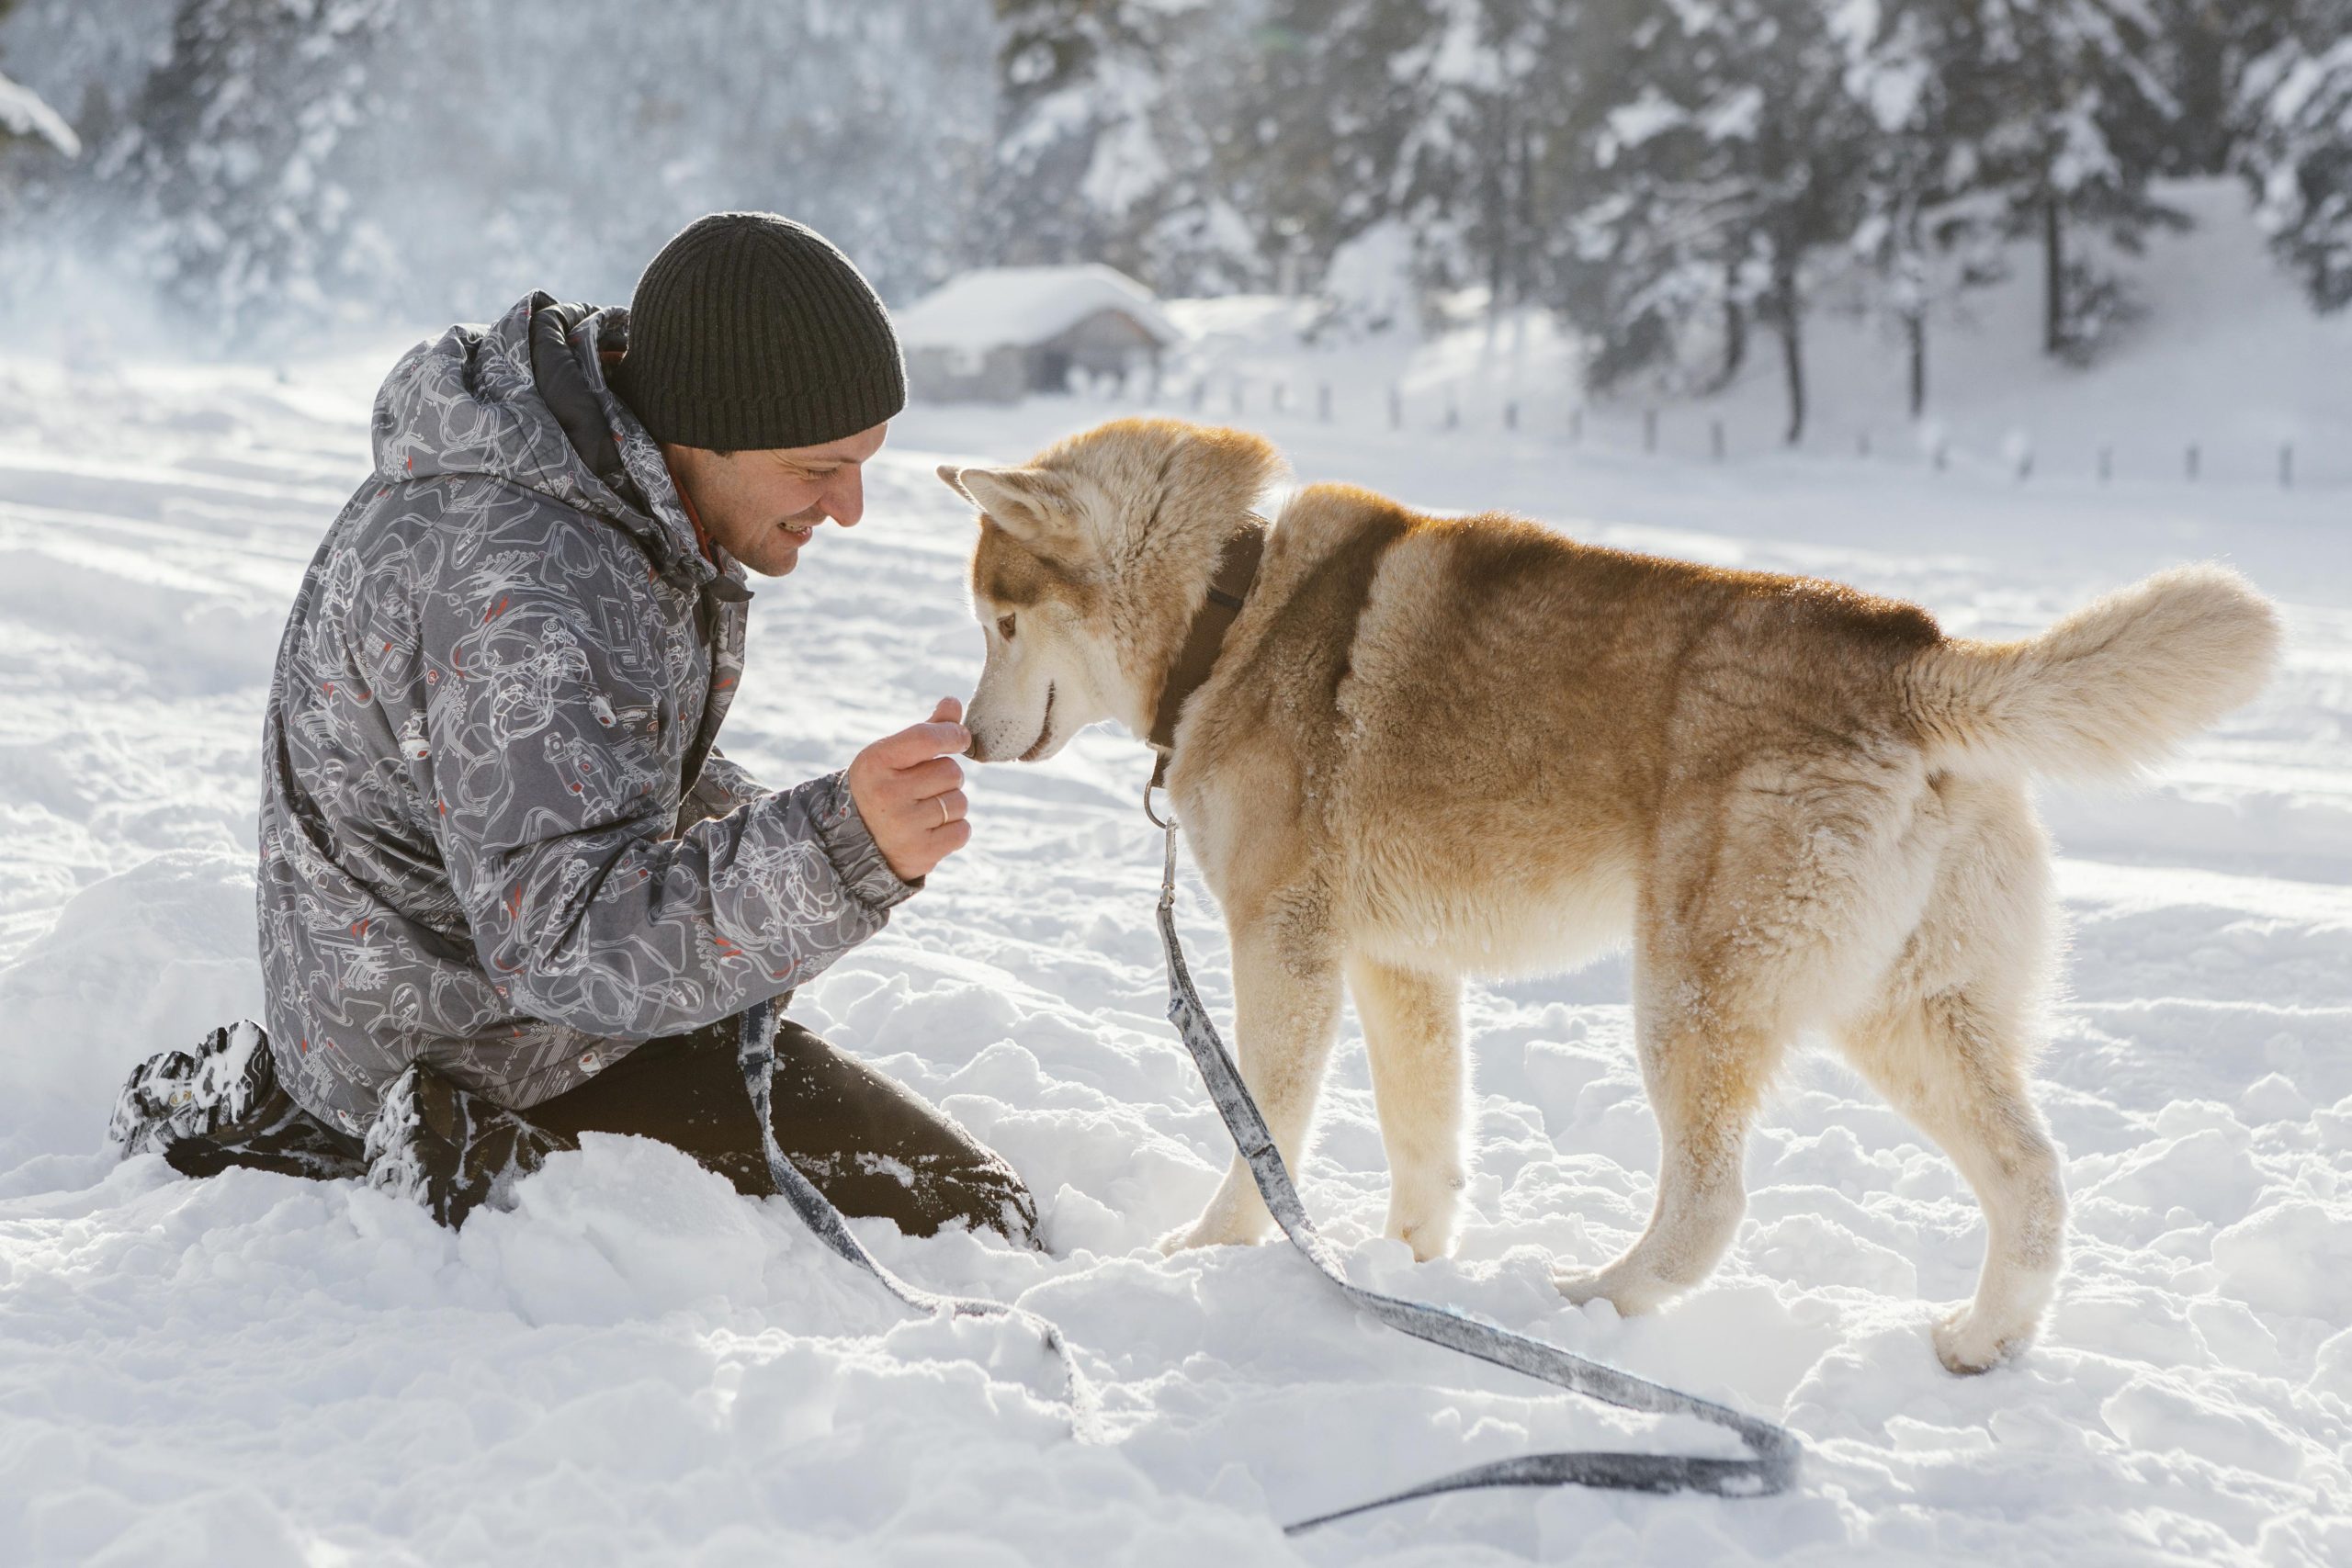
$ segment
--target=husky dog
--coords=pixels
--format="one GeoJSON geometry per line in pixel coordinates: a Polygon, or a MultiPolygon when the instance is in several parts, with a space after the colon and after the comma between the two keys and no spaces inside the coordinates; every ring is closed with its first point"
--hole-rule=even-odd
{"type": "MultiPolygon", "coordinates": [[[[1292,1168],[1298,1167],[1347,985],[1362,1021],[1393,1186],[1386,1229],[1425,1260],[1449,1249],[1467,1172],[1461,977],[1563,967],[1631,938],[1637,1054],[1663,1145],[1653,1214],[1643,1235],[1606,1267],[1556,1275],[1565,1295],[1640,1314],[1702,1282],[1727,1247],[1746,1205],[1741,1156],[1749,1122],[1794,1036],[1816,1030],[1956,1163],[1987,1216],[1986,1257],[1975,1297],[1937,1324],[1934,1348],[1955,1373],[1989,1369],[2030,1341],[2061,1267],[2065,1206],[2058,1158],[2028,1088],[2055,948],[2046,839],[2026,795],[2028,777],[2128,775],[2256,694],[2277,657],[2278,618],[2239,576],[2213,565],[2174,569],[2088,605],[2037,637],[1998,644],[1945,637],[1925,610],[1832,582],[1600,549],[1509,515],[1429,516],[1363,490],[1322,483],[1297,491],[1270,525],[1252,513],[1282,460],[1256,435],[1164,420],[1121,420],[1063,441],[1022,468],[941,467],[940,476],[982,512],[970,580],[988,653],[967,717],[977,761],[1047,759],[1089,723],[1116,719],[1161,747],[1167,787],[1230,931],[1240,1070],[1292,1168]]],[[[1272,1221],[1238,1157],[1202,1214],[1170,1248],[1262,1240],[1272,1221]]]]}

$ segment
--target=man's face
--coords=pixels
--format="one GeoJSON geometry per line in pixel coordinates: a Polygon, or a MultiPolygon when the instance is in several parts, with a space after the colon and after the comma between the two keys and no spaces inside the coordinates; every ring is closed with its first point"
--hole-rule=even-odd
{"type": "Polygon", "coordinates": [[[708,536],[749,570],[765,576],[781,576],[793,570],[802,547],[828,517],[844,527],[856,525],[863,512],[863,467],[885,444],[887,423],[840,440],[811,447],[740,451],[723,456],[705,448],[665,445],[664,455],[708,536]]]}

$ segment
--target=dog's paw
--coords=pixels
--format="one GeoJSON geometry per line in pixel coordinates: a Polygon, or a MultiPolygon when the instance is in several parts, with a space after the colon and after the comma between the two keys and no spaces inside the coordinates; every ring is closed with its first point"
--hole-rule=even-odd
{"type": "Polygon", "coordinates": [[[1405,1243],[1411,1250],[1416,1262],[1427,1262],[1445,1256],[1452,1252],[1459,1213],[1448,1191],[1443,1201],[1409,1206],[1393,1201],[1385,1228],[1385,1236],[1405,1243]]]}
{"type": "Polygon", "coordinates": [[[1677,1293],[1672,1288],[1660,1285],[1637,1269],[1628,1269],[1619,1263],[1597,1269],[1557,1269],[1553,1273],[1554,1285],[1570,1303],[1581,1306],[1596,1300],[1608,1300],[1621,1316],[1634,1316],[1652,1311],[1677,1293]]]}
{"type": "Polygon", "coordinates": [[[1189,1224],[1177,1227],[1165,1234],[1154,1244],[1157,1251],[1164,1258],[1205,1244],[1193,1239],[1198,1226],[1189,1224]]]}
{"type": "Polygon", "coordinates": [[[1453,1248],[1460,1213],[1459,1194],[1466,1180],[1458,1175],[1432,1181],[1410,1182],[1399,1178],[1393,1190],[1384,1234],[1388,1237],[1404,1242],[1411,1250],[1417,1262],[1427,1262],[1448,1255],[1453,1248]]]}
{"type": "Polygon", "coordinates": [[[2031,1342],[2032,1326],[2002,1332],[1991,1328],[1972,1306],[1962,1306],[1946,1314],[1936,1324],[1932,1336],[1937,1357],[1947,1371],[1956,1375],[1976,1375],[2006,1363],[2031,1342]]]}
{"type": "Polygon", "coordinates": [[[1203,1247],[1224,1246],[1256,1245],[1266,1239],[1264,1232],[1204,1217],[1192,1224],[1179,1227],[1161,1237],[1156,1247],[1162,1257],[1171,1257],[1178,1253],[1203,1247]]]}
{"type": "Polygon", "coordinates": [[[1418,1223],[1400,1223],[1392,1219],[1385,1231],[1387,1237],[1404,1242],[1409,1247],[1417,1263],[1423,1263],[1445,1257],[1452,1251],[1453,1224],[1450,1215],[1444,1219],[1418,1223]]]}

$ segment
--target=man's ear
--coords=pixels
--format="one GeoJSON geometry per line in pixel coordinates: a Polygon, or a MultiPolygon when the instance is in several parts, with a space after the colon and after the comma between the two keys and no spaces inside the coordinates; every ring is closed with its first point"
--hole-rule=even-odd
{"type": "Polygon", "coordinates": [[[1069,494],[1060,477],[1047,470],[1032,468],[961,468],[951,477],[948,466],[942,466],[940,476],[983,511],[991,521],[1015,537],[1035,547],[1073,528],[1069,494]]]}

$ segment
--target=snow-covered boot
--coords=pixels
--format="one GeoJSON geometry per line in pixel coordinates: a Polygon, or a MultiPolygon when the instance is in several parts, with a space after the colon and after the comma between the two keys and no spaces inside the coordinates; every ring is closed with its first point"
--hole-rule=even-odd
{"type": "Polygon", "coordinates": [[[413,1063],[388,1089],[365,1140],[368,1184],[407,1196],[423,1205],[437,1222],[457,1229],[481,1202],[493,1201],[503,1207],[512,1183],[539,1168],[550,1153],[577,1147],[577,1141],[536,1126],[520,1116],[467,1090],[428,1066],[413,1063]]]}
{"type": "Polygon", "coordinates": [[[321,1179],[351,1177],[360,1171],[356,1142],[311,1118],[281,1089],[262,1026],[247,1019],[212,1031],[192,1052],[178,1050],[163,1052],[136,1066],[118,1097],[108,1133],[126,1156],[154,1151],[183,1174],[202,1177],[236,1165],[321,1179]]]}
{"type": "Polygon", "coordinates": [[[247,1019],[212,1031],[192,1052],[174,1049],[152,1056],[134,1069],[119,1095],[108,1130],[127,1156],[160,1150],[185,1137],[207,1135],[246,1118],[276,1083],[261,1026],[247,1019]]]}

